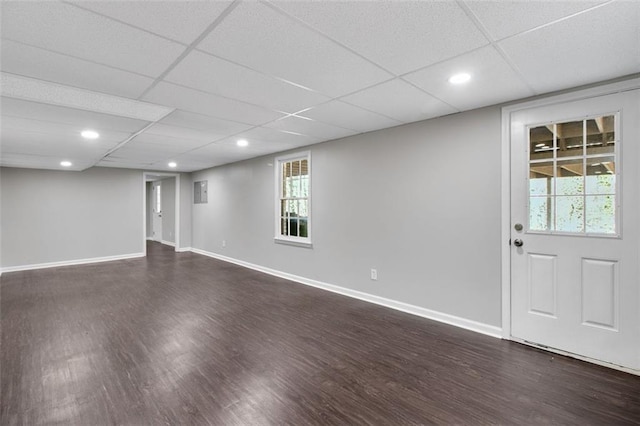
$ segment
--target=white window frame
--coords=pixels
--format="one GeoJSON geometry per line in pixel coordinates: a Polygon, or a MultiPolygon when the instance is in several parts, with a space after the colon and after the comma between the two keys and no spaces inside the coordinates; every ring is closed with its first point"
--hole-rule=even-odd
{"type": "Polygon", "coordinates": [[[275,174],[275,206],[274,229],[275,231],[274,242],[312,248],[312,164],[310,151],[302,151],[276,157],[274,162],[275,174]],[[280,210],[282,195],[282,178],[282,165],[284,163],[296,160],[307,160],[308,164],[309,185],[307,198],[308,202],[307,237],[291,236],[281,235],[280,227],[281,225],[281,214],[280,210]]]}

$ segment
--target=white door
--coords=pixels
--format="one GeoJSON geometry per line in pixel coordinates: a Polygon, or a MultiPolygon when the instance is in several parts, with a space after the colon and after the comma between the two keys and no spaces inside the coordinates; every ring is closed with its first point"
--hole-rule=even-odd
{"type": "Polygon", "coordinates": [[[640,167],[640,89],[600,97],[515,111],[511,117],[511,333],[514,338],[634,369],[640,369],[640,273],[640,233],[639,229],[640,167]]]}
{"type": "Polygon", "coordinates": [[[161,200],[162,196],[161,189],[161,182],[153,182],[153,203],[152,222],[152,234],[153,240],[160,242],[162,241],[162,204],[161,200]]]}

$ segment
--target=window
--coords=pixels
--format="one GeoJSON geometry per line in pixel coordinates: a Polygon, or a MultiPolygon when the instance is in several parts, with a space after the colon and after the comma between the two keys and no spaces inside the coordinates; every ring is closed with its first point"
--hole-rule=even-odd
{"type": "Polygon", "coordinates": [[[310,152],[306,152],[276,158],[276,240],[295,243],[311,244],[310,193],[310,152]]]}
{"type": "Polygon", "coordinates": [[[529,230],[534,232],[557,233],[617,235],[619,231],[617,223],[618,191],[619,180],[616,171],[619,141],[616,130],[616,115],[611,114],[568,122],[544,124],[529,128],[529,230]]]}

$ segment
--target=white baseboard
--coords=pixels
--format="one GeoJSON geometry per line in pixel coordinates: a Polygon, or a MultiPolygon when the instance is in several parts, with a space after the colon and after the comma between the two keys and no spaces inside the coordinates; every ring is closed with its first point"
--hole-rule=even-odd
{"type": "Polygon", "coordinates": [[[183,247],[181,248],[176,248],[175,252],[190,252],[194,250],[190,247],[183,247]]]}
{"type": "Polygon", "coordinates": [[[502,338],[502,328],[486,324],[456,316],[413,305],[342,287],[318,281],[295,275],[254,264],[192,247],[192,252],[235,264],[268,274],[343,295],[372,303],[433,320],[451,325],[497,338],[502,338]]]}
{"type": "Polygon", "coordinates": [[[52,262],[17,266],[5,267],[0,270],[0,273],[4,273],[22,271],[40,269],[67,266],[80,265],[85,264],[105,262],[117,260],[121,260],[144,257],[145,253],[133,253],[131,254],[110,256],[64,261],[52,262]]]}
{"type": "Polygon", "coordinates": [[[170,246],[175,247],[175,243],[173,242],[168,241],[164,240],[161,240],[160,242],[165,245],[166,245],[170,246]]]}

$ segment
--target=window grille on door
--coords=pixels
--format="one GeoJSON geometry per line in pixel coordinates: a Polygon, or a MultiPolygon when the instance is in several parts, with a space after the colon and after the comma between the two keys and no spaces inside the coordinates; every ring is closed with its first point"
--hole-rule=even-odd
{"type": "Polygon", "coordinates": [[[617,171],[619,145],[616,113],[572,121],[548,123],[529,127],[529,174],[528,178],[529,196],[528,200],[529,220],[529,231],[547,233],[593,234],[612,235],[619,234],[617,215],[619,208],[618,192],[619,179],[617,171]]]}

